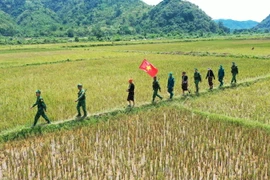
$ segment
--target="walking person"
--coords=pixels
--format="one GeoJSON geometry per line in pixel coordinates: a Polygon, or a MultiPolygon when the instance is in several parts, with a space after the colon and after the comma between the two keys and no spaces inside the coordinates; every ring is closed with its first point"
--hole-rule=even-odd
{"type": "Polygon", "coordinates": [[[215,79],[214,73],[213,72],[211,68],[208,68],[207,74],[206,75],[206,79],[208,79],[209,89],[212,90],[213,88],[213,79],[215,79]]]}
{"type": "Polygon", "coordinates": [[[156,75],[153,79],[153,83],[152,86],[153,90],[153,94],[152,103],[154,103],[156,96],[160,98],[161,101],[163,98],[163,97],[158,94],[158,91],[161,92],[161,88],[158,81],[156,75]]]}
{"type": "Polygon", "coordinates": [[[167,90],[170,95],[170,99],[171,101],[174,95],[173,90],[174,92],[174,87],[175,81],[172,73],[169,73],[169,76],[167,86],[167,90]]]}
{"type": "Polygon", "coordinates": [[[237,83],[236,76],[238,73],[238,68],[235,64],[235,62],[232,62],[231,73],[232,73],[232,77],[231,84],[233,83],[237,83]]]}
{"type": "Polygon", "coordinates": [[[76,117],[81,117],[81,113],[80,108],[81,106],[84,114],[82,118],[87,117],[86,104],[86,94],[85,96],[86,90],[83,89],[83,85],[82,84],[78,84],[77,87],[79,91],[78,94],[78,99],[74,101],[77,102],[77,111],[78,113],[76,117]]]}
{"type": "Polygon", "coordinates": [[[31,126],[33,127],[37,124],[38,120],[40,117],[41,116],[46,120],[49,125],[51,123],[49,119],[46,115],[45,112],[46,112],[46,108],[47,108],[45,103],[42,97],[41,96],[41,92],[42,91],[38,90],[36,92],[36,97],[37,97],[35,105],[34,103],[31,108],[29,109],[31,109],[36,106],[37,106],[37,112],[35,116],[33,125],[31,126]]]}
{"type": "Polygon", "coordinates": [[[129,86],[127,90],[128,94],[127,100],[129,103],[128,107],[134,107],[135,105],[134,96],[135,86],[132,79],[129,79],[128,83],[129,81],[129,86]],[[133,106],[132,104],[133,102],[133,106]]]}
{"type": "Polygon", "coordinates": [[[201,77],[200,73],[199,73],[197,68],[195,68],[194,77],[194,81],[196,89],[196,94],[200,93],[199,92],[199,84],[202,80],[201,81],[201,77]]]}
{"type": "Polygon", "coordinates": [[[220,83],[219,87],[222,87],[224,83],[223,84],[223,79],[225,75],[225,71],[222,65],[220,65],[220,67],[218,71],[218,80],[220,83]]]}
{"type": "Polygon", "coordinates": [[[182,72],[182,84],[181,82],[182,86],[183,96],[185,95],[185,91],[188,91],[190,94],[190,90],[188,88],[188,75],[187,77],[186,72],[182,72]]]}

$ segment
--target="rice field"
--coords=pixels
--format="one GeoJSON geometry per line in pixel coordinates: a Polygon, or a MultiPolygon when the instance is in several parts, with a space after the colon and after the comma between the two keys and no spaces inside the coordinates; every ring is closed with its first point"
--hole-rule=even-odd
{"type": "MultiPolygon", "coordinates": [[[[126,106],[126,91],[128,84],[127,82],[129,78],[133,78],[136,86],[136,99],[137,105],[143,104],[151,101],[152,91],[152,78],[138,68],[142,60],[146,58],[160,70],[158,76],[162,89],[162,95],[167,98],[166,86],[168,73],[173,71],[176,81],[175,94],[180,96],[181,92],[180,84],[182,71],[186,71],[190,79],[190,89],[194,92],[193,74],[194,68],[198,68],[203,78],[203,82],[199,85],[202,91],[208,88],[207,82],[204,78],[208,67],[211,67],[217,75],[217,70],[220,64],[224,65],[226,73],[225,83],[230,83],[230,70],[231,62],[235,61],[239,68],[240,73],[238,77],[239,82],[249,78],[261,76],[269,73],[270,60],[252,59],[226,57],[182,55],[153,53],[151,49],[155,48],[160,51],[172,52],[180,46],[184,46],[187,51],[191,51],[195,48],[206,47],[209,43],[213,45],[213,41],[203,41],[199,42],[187,42],[156,44],[144,44],[121,46],[77,48],[76,43],[74,49],[70,44],[68,49],[64,43],[61,47],[59,44],[53,45],[33,45],[32,50],[28,44],[26,53],[24,49],[18,52],[18,49],[0,52],[0,72],[1,80],[0,113],[2,117],[0,123],[0,130],[6,130],[13,127],[25,125],[31,126],[35,114],[35,110],[30,111],[29,108],[35,101],[35,90],[40,88],[43,97],[48,107],[48,116],[53,121],[63,120],[73,118],[76,113],[76,110],[74,101],[77,95],[77,84],[82,83],[87,90],[87,109],[89,114],[93,113],[106,111],[115,108],[121,108],[126,106]],[[130,48],[134,48],[135,52],[129,52],[130,48]],[[140,47],[143,51],[136,49],[140,47]],[[36,51],[38,47],[41,51],[36,51]]],[[[225,42],[218,40],[216,49],[225,47],[227,40],[225,42]]],[[[229,43],[228,48],[232,43],[237,43],[243,44],[243,42],[233,41],[229,43]]],[[[255,49],[263,54],[265,50],[255,49]]],[[[250,43],[256,43],[252,39],[250,43]]],[[[268,42],[266,39],[263,46],[268,42]]],[[[216,87],[218,82],[214,81],[216,87]]],[[[258,42],[258,44],[263,44],[263,42],[258,42]]]]}
{"type": "Polygon", "coordinates": [[[193,109],[197,109],[208,112],[213,113],[225,115],[231,117],[246,119],[266,124],[270,124],[270,117],[269,113],[270,103],[269,101],[270,97],[269,87],[270,79],[265,79],[267,80],[260,81],[250,85],[231,89],[226,89],[221,92],[217,93],[210,93],[205,95],[200,98],[194,99],[187,99],[183,105],[187,107],[193,109]]]}
{"type": "MultiPolygon", "coordinates": [[[[269,101],[269,74],[270,61],[268,57],[270,40],[215,40],[187,42],[163,42],[122,45],[118,44],[114,46],[95,46],[89,43],[79,43],[40,45],[0,46],[0,115],[0,133],[31,127],[36,111],[28,109],[36,100],[35,93],[36,89],[40,89],[48,108],[47,115],[53,121],[52,127],[57,126],[56,122],[62,122],[69,119],[73,119],[76,114],[77,83],[82,83],[87,91],[87,110],[90,115],[118,109],[124,110],[116,115],[109,115],[101,121],[92,116],[87,120],[93,122],[84,127],[77,126],[68,130],[64,128],[58,131],[42,132],[42,128],[33,128],[41,134],[35,137],[26,135],[27,139],[0,143],[0,179],[270,179],[270,174],[269,101]],[[152,99],[152,78],[138,68],[143,59],[147,59],[159,69],[158,77],[162,89],[161,94],[165,99],[169,97],[166,91],[168,73],[173,72],[176,81],[175,88],[175,100],[149,105],[145,108],[141,105],[150,104],[152,99]],[[208,91],[208,83],[205,77],[208,67],[211,67],[216,75],[220,63],[225,67],[225,88],[208,91]],[[128,82],[128,78],[133,78],[136,87],[135,92],[136,108],[125,112],[128,82]],[[189,78],[189,86],[192,91],[192,95],[185,97],[181,97],[182,92],[180,83],[182,71],[186,71],[189,78]],[[193,78],[194,68],[198,68],[201,73],[203,80],[200,84],[201,95],[195,96],[193,78]],[[236,62],[239,68],[238,85],[230,87],[231,76],[230,71],[231,62],[236,62]],[[230,121],[222,120],[222,117],[231,118],[238,118],[244,125],[246,121],[260,123],[260,128],[255,125],[246,126],[230,121]],[[214,116],[203,115],[197,111],[213,114],[214,116]],[[231,56],[215,56],[215,54],[230,54],[231,56]],[[251,51],[251,46],[256,48],[251,51]]],[[[213,86],[219,86],[216,79],[213,86]]],[[[39,124],[44,122],[41,117],[39,124]]]]}
{"type": "Polygon", "coordinates": [[[0,179],[269,179],[270,171],[269,165],[270,159],[270,141],[269,134],[259,130],[240,127],[216,121],[182,110],[172,107],[162,107],[131,115],[120,115],[92,126],[66,132],[59,132],[21,141],[3,145],[1,152],[0,179]]]}

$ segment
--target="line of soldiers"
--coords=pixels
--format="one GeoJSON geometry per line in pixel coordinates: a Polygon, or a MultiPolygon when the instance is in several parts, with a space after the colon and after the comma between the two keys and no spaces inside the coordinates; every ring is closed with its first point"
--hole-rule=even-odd
{"type": "MultiPolygon", "coordinates": [[[[51,122],[47,116],[46,113],[46,108],[47,108],[45,103],[42,97],[41,96],[41,91],[39,90],[36,91],[36,96],[37,98],[35,104],[34,104],[29,108],[31,109],[37,106],[37,112],[35,116],[33,125],[32,126],[33,128],[37,124],[38,120],[40,117],[41,116],[46,120],[48,124],[51,124],[51,122]]],[[[76,117],[78,118],[82,117],[83,118],[87,117],[86,104],[86,96],[85,94],[87,90],[84,90],[82,84],[78,84],[77,87],[79,91],[78,92],[78,98],[74,101],[77,102],[77,111],[78,113],[76,117]],[[83,117],[80,110],[82,107],[83,113],[83,117]]]]}
{"type": "MultiPolygon", "coordinates": [[[[169,73],[168,81],[167,86],[167,92],[170,94],[169,99],[171,100],[175,94],[173,93],[175,81],[172,73],[169,73]]],[[[183,95],[187,92],[190,94],[191,92],[188,87],[188,77],[186,73],[187,72],[182,72],[182,81],[181,83],[183,95]]],[[[162,101],[162,95],[161,97],[158,93],[158,91],[161,91],[161,88],[157,80],[157,77],[154,77],[153,84],[153,97],[152,102],[154,102],[157,95],[162,101]]],[[[197,68],[195,68],[194,77],[194,81],[196,90],[195,93],[198,94],[199,92],[199,83],[202,82],[201,74],[199,72],[197,68]]],[[[213,88],[213,79],[215,79],[215,76],[213,70],[210,68],[209,67],[206,76],[207,81],[208,79],[209,89],[212,90],[213,88]]],[[[238,68],[235,63],[236,62],[232,62],[231,70],[232,76],[231,84],[236,83],[236,76],[238,73],[238,68]]],[[[222,65],[220,65],[218,72],[218,80],[220,83],[219,87],[222,87],[224,83],[223,80],[225,75],[225,71],[222,65]]]]}
{"type": "MultiPolygon", "coordinates": [[[[31,105],[31,109],[37,105],[37,112],[34,119],[33,128],[37,124],[38,120],[41,116],[46,120],[49,125],[51,122],[46,114],[46,105],[41,95],[41,91],[37,89],[36,94],[37,98],[35,104],[31,105]]],[[[78,91],[78,98],[74,101],[77,102],[77,111],[78,113],[76,117],[78,118],[82,117],[83,118],[87,117],[86,104],[86,96],[85,94],[87,90],[84,90],[82,84],[77,85],[78,91]],[[82,108],[83,112],[83,117],[80,110],[80,109],[82,108]]],[[[135,86],[132,79],[129,79],[129,86],[127,90],[128,94],[127,100],[129,103],[128,107],[134,107],[135,103],[134,98],[135,86]]],[[[162,101],[163,97],[157,93],[161,92],[161,88],[156,76],[153,79],[152,87],[153,89],[152,103],[154,102],[156,97],[159,97],[162,101]]],[[[170,95],[169,97],[170,101],[174,95],[174,90],[175,80],[172,73],[169,73],[168,81],[167,86],[167,90],[170,95]]],[[[191,91],[188,88],[188,77],[186,72],[182,72],[182,83],[181,81],[183,96],[187,91],[190,95],[191,91]]],[[[196,93],[199,94],[199,84],[202,80],[201,76],[197,68],[195,68],[194,77],[194,81],[196,89],[196,93]]],[[[209,89],[212,90],[213,88],[213,79],[215,79],[215,76],[211,68],[209,68],[206,75],[206,79],[208,79],[209,89]]],[[[236,76],[238,73],[238,68],[233,61],[231,69],[232,77],[231,84],[236,83],[236,76]]],[[[218,80],[220,83],[219,87],[223,87],[223,79],[225,75],[225,71],[221,64],[218,73],[218,80]]]]}

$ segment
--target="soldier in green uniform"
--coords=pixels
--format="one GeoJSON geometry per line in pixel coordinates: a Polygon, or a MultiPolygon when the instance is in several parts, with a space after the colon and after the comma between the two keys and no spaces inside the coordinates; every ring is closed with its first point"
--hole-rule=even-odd
{"type": "Polygon", "coordinates": [[[80,107],[82,107],[84,113],[83,117],[86,117],[87,116],[86,105],[86,101],[85,103],[86,97],[85,92],[87,91],[82,88],[83,87],[82,84],[78,84],[77,86],[79,91],[78,94],[78,99],[74,101],[77,102],[78,102],[77,105],[77,109],[78,113],[76,117],[81,117],[80,107]]]}
{"type": "Polygon", "coordinates": [[[161,97],[158,93],[159,90],[161,93],[161,88],[158,81],[156,75],[153,79],[153,85],[152,83],[153,91],[153,95],[152,104],[155,100],[156,96],[157,96],[162,100],[163,99],[162,96],[161,97]]]}
{"type": "Polygon", "coordinates": [[[40,95],[41,95],[41,91],[39,89],[38,91],[37,89],[36,94],[37,99],[35,105],[34,103],[32,107],[31,108],[31,109],[36,106],[37,106],[38,111],[37,112],[35,116],[34,123],[32,127],[34,127],[37,123],[37,122],[41,115],[45,120],[46,120],[49,125],[51,123],[49,119],[46,115],[45,113],[46,111],[46,105],[43,99],[40,95]]]}
{"type": "Polygon", "coordinates": [[[194,81],[196,88],[196,92],[198,95],[199,91],[199,82],[203,81],[201,80],[201,76],[200,73],[199,73],[197,68],[195,68],[194,77],[194,81]]]}
{"type": "Polygon", "coordinates": [[[219,87],[222,87],[224,83],[223,84],[223,79],[225,75],[225,71],[222,65],[220,65],[220,67],[218,71],[218,79],[220,83],[219,87]]]}
{"type": "Polygon", "coordinates": [[[238,73],[238,68],[235,64],[235,62],[232,62],[231,72],[232,74],[232,76],[231,85],[234,81],[235,84],[237,82],[236,77],[236,76],[238,73]]]}
{"type": "Polygon", "coordinates": [[[170,72],[169,75],[167,86],[167,90],[170,95],[170,101],[172,99],[174,95],[173,90],[174,92],[174,86],[175,82],[172,72],[170,72]]]}

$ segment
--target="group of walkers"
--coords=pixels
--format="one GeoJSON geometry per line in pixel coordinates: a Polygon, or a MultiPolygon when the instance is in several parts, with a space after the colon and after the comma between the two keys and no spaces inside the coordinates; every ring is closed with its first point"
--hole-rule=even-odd
{"type": "MultiPolygon", "coordinates": [[[[30,109],[31,109],[36,106],[37,106],[37,112],[34,119],[34,122],[32,126],[33,128],[37,124],[38,120],[40,117],[41,116],[46,120],[48,124],[51,124],[51,122],[47,116],[46,113],[46,105],[42,97],[41,96],[41,91],[39,90],[36,91],[36,96],[37,98],[35,104],[32,105],[30,109]]],[[[76,117],[79,118],[83,118],[87,117],[86,104],[86,94],[85,96],[86,90],[83,89],[83,85],[82,84],[78,84],[77,87],[79,91],[78,92],[78,98],[74,101],[77,102],[77,111],[78,113],[76,117]],[[80,110],[81,106],[83,111],[83,117],[80,110]]]]}
{"type": "MultiPolygon", "coordinates": [[[[49,125],[51,122],[45,113],[46,111],[46,105],[41,95],[41,91],[37,89],[36,94],[36,103],[31,106],[31,109],[36,106],[38,110],[35,116],[34,121],[33,128],[37,124],[38,120],[41,116],[46,120],[49,125]]],[[[79,118],[83,118],[87,117],[86,104],[86,95],[85,97],[86,90],[84,90],[82,84],[77,84],[78,91],[78,98],[74,101],[77,102],[77,111],[78,113],[76,117],[79,118]],[[80,109],[82,108],[83,112],[83,117],[80,110],[80,109]]],[[[132,79],[129,79],[129,86],[127,90],[128,94],[127,100],[129,103],[128,107],[134,107],[135,103],[134,98],[135,86],[132,79]]],[[[153,89],[152,103],[154,103],[156,97],[160,98],[162,101],[163,97],[157,92],[161,92],[161,88],[156,76],[153,79],[152,87],[153,89]]],[[[174,97],[174,92],[175,80],[173,76],[173,73],[169,73],[168,81],[167,86],[167,92],[170,94],[169,98],[170,100],[174,97]]],[[[181,83],[182,91],[182,95],[185,96],[187,92],[189,95],[191,92],[188,86],[188,77],[186,72],[182,72],[182,79],[181,83]]],[[[195,68],[194,77],[194,81],[196,90],[195,93],[198,94],[199,92],[199,83],[202,82],[201,74],[199,72],[197,68],[195,68]]],[[[206,79],[208,79],[209,89],[212,90],[213,88],[213,80],[215,77],[213,70],[209,67],[206,75],[206,79]]],[[[219,87],[222,87],[224,83],[223,81],[225,74],[225,70],[221,64],[218,71],[218,80],[220,83],[219,87]]],[[[236,83],[236,76],[238,73],[238,68],[233,61],[231,69],[232,77],[231,84],[236,83]]]]}
{"type": "MultiPolygon", "coordinates": [[[[161,88],[156,76],[153,78],[153,82],[152,86],[153,90],[152,102],[154,102],[156,97],[160,98],[161,101],[163,97],[157,93],[161,92],[161,88]]],[[[173,73],[170,72],[169,74],[167,86],[167,92],[170,94],[169,99],[172,99],[174,95],[174,90],[175,80],[173,76],[173,73]]],[[[128,92],[129,92],[127,100],[129,103],[128,107],[132,107],[132,101],[134,107],[134,92],[135,86],[131,78],[129,81],[129,87],[127,91],[128,92]]],[[[181,83],[182,91],[182,95],[185,96],[186,92],[191,93],[190,89],[188,87],[188,77],[186,72],[182,72],[182,79],[181,83]]],[[[196,90],[195,93],[198,94],[199,92],[199,83],[202,82],[202,78],[197,68],[195,68],[194,77],[194,81],[196,90]]],[[[213,88],[213,81],[215,77],[213,70],[209,67],[206,76],[207,81],[208,79],[209,89],[212,90],[213,88]]],[[[222,65],[220,65],[218,72],[218,80],[220,83],[219,87],[222,87],[224,84],[223,80],[225,75],[225,71],[222,65]]],[[[232,62],[231,73],[232,73],[232,77],[231,84],[236,83],[236,76],[238,73],[238,68],[235,63],[236,62],[232,62]]]]}

